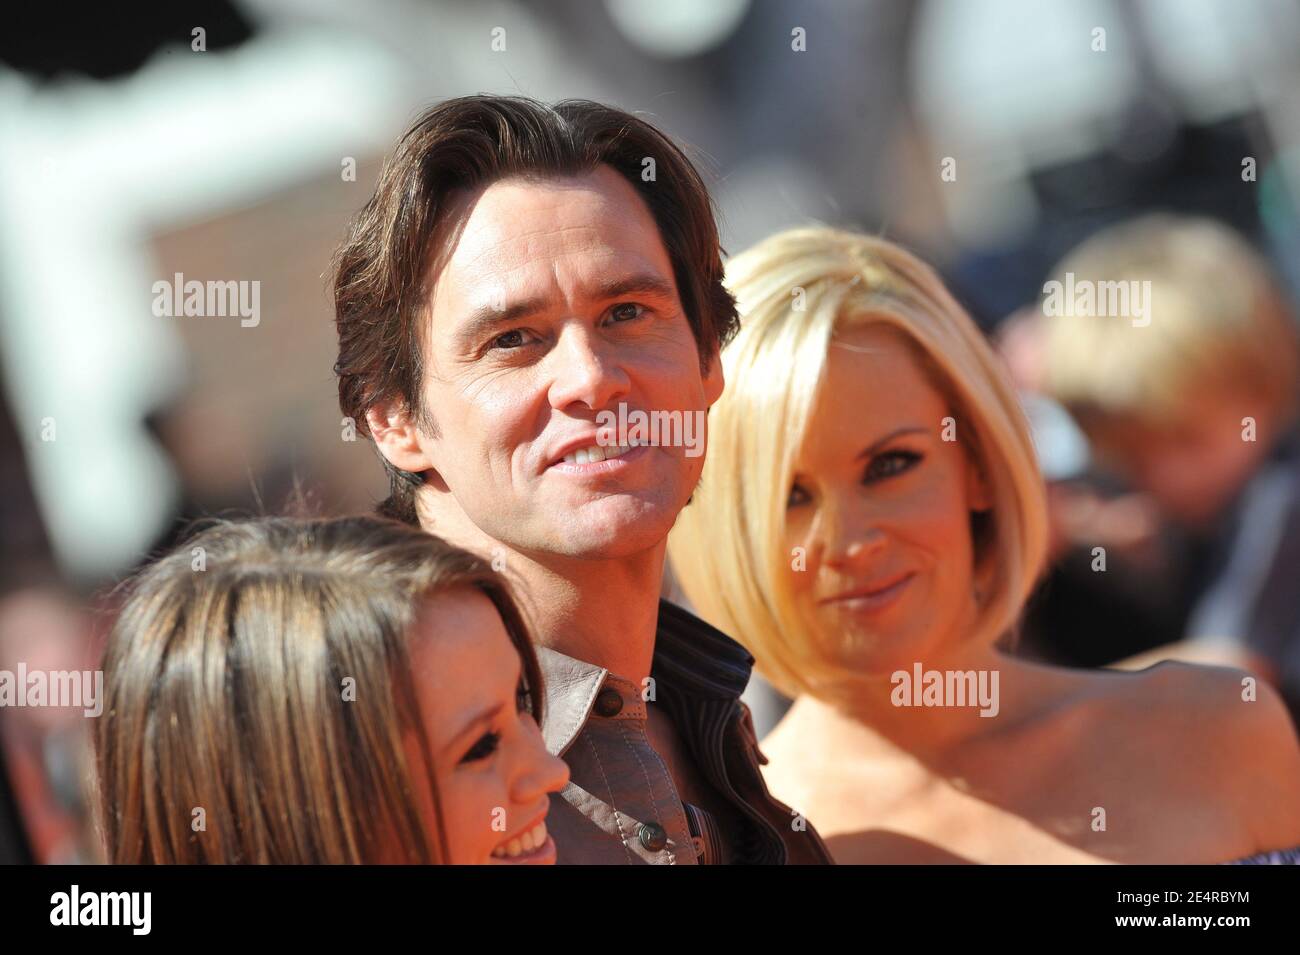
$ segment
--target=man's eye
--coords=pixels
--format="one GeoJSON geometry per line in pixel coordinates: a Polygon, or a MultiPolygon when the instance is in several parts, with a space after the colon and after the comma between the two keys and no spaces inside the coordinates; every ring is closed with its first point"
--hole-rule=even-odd
{"type": "Polygon", "coordinates": [[[484,734],[460,760],[461,765],[486,759],[495,752],[500,742],[500,734],[494,731],[484,734]]]}
{"type": "Polygon", "coordinates": [[[621,303],[612,308],[610,313],[611,319],[615,322],[624,322],[633,320],[640,317],[645,310],[643,306],[638,305],[634,303],[621,303]]]}
{"type": "Polygon", "coordinates": [[[494,339],[492,344],[494,348],[507,349],[517,348],[525,344],[524,335],[523,330],[515,329],[502,334],[498,336],[494,339]]]}
{"type": "Polygon", "coordinates": [[[910,451],[897,450],[881,454],[872,459],[864,476],[864,483],[870,483],[898,475],[909,470],[922,459],[922,454],[910,451]]]}

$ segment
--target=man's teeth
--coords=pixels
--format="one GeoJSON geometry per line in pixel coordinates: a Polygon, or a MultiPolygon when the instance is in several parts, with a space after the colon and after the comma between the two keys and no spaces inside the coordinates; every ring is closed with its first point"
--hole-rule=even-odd
{"type": "Polygon", "coordinates": [[[492,856],[499,858],[510,858],[529,853],[541,848],[545,844],[547,837],[547,831],[544,821],[519,837],[511,839],[508,843],[493,850],[492,856]]]}
{"type": "Polygon", "coordinates": [[[637,445],[630,444],[618,446],[604,446],[594,445],[590,447],[577,450],[565,455],[563,459],[565,463],[578,464],[594,463],[618,457],[626,453],[637,445]]]}

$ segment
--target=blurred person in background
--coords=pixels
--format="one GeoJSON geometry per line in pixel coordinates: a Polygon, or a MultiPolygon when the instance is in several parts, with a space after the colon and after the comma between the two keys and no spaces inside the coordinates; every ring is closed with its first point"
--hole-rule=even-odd
{"type": "MultiPolygon", "coordinates": [[[[83,708],[17,705],[15,700],[0,696],[0,863],[32,862],[63,863],[98,861],[82,784],[90,765],[83,708]]],[[[21,668],[47,673],[85,670],[92,656],[93,620],[62,580],[51,552],[26,472],[26,455],[0,386],[0,556],[0,670],[11,676],[21,668]]],[[[24,692],[14,684],[15,694],[24,692]]]]}
{"type": "Polygon", "coordinates": [[[1086,507],[1087,494],[1061,497],[1062,523],[1069,526],[1066,560],[1091,563],[1097,546],[1116,559],[1091,581],[1101,597],[1134,585],[1166,590],[1183,632],[1175,645],[1141,653],[1130,667],[1169,657],[1244,666],[1278,684],[1294,713],[1300,711],[1300,435],[1297,431],[1297,400],[1300,395],[1300,337],[1290,304],[1264,258],[1234,231],[1210,219],[1156,214],[1102,230],[1068,254],[1053,272],[1052,280],[1077,289],[1097,287],[1097,310],[1051,308],[1035,318],[1040,391],[1064,406],[1086,434],[1099,470],[1147,501],[1155,521],[1135,520],[1108,530],[1096,517],[1115,509],[1115,496],[1105,496],[1086,507]],[[1107,288],[1123,288],[1130,306],[1113,314],[1098,314],[1107,288]],[[1123,561],[1131,555],[1143,572],[1131,574],[1123,561]],[[1136,527],[1149,528],[1146,534],[1127,536],[1136,527]]]}
{"type": "Polygon", "coordinates": [[[263,519],[209,526],[137,575],[111,635],[104,663],[106,700],[95,730],[99,817],[110,863],[336,864],[353,863],[551,864],[557,852],[545,824],[550,794],[568,781],[565,763],[545,752],[540,731],[542,683],[533,647],[506,584],[483,561],[397,522],[373,518],[263,519]]]}
{"type": "Polygon", "coordinates": [[[1012,386],[990,346],[932,269],[891,242],[836,230],[809,227],[780,233],[727,262],[727,280],[741,311],[741,331],[723,353],[728,388],[712,412],[710,452],[701,485],[670,536],[677,578],[703,617],[744,637],[764,674],[796,703],[762,745],[770,760],[764,773],[775,795],[815,818],[838,862],[1191,863],[1300,858],[1300,746],[1279,696],[1263,686],[1248,702],[1239,671],[1168,663],[1137,673],[1068,669],[1021,660],[1004,649],[1041,570],[1047,540],[1044,492],[1027,426],[1012,386]]]}

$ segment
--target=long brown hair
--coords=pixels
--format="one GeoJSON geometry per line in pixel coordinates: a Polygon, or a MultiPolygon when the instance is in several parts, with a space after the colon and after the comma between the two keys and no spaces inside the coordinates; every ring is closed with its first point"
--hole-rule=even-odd
{"type": "MultiPolygon", "coordinates": [[[[367,410],[379,401],[399,399],[428,433],[438,433],[431,412],[420,401],[422,320],[426,313],[433,238],[456,191],[473,190],[511,176],[544,177],[579,175],[606,164],[624,177],[641,196],[657,224],[699,352],[702,370],[737,331],[735,300],[723,285],[722,252],[710,197],[702,179],[682,149],[651,124],[627,112],[590,101],[568,99],[553,106],[524,97],[475,95],[448,100],[429,108],[409,127],[383,168],[375,193],[353,220],[348,237],[335,255],[333,284],[339,351],[335,367],[341,411],[365,434],[367,410]]],[[[423,479],[383,461],[390,478],[391,493],[380,512],[415,525],[413,490],[423,479]]]]}
{"type": "Polygon", "coordinates": [[[133,578],[105,654],[105,710],[95,729],[98,817],[111,863],[292,863],[445,862],[446,837],[427,736],[410,670],[408,644],[415,618],[429,598],[453,588],[473,587],[493,601],[520,656],[535,716],[541,722],[541,676],[525,627],[504,581],[477,557],[403,524],[373,517],[325,519],[267,518],[209,525],[133,578]],[[428,832],[421,819],[416,772],[422,772],[432,795],[436,831],[428,832]],[[402,742],[406,733],[417,739],[423,766],[410,765],[402,742]]]}

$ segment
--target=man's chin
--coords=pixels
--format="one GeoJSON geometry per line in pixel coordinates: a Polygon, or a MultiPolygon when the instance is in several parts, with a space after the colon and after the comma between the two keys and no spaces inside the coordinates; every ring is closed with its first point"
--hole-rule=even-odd
{"type": "Polygon", "coordinates": [[[634,506],[623,506],[608,500],[601,506],[584,508],[575,513],[557,510],[548,549],[564,556],[593,560],[626,558],[663,544],[676,518],[676,511],[647,505],[643,502],[634,502],[634,506]]]}
{"type": "Polygon", "coordinates": [[[487,539],[486,543],[499,542],[540,562],[545,562],[547,556],[586,560],[611,560],[629,557],[664,543],[684,501],[665,500],[666,495],[615,494],[596,499],[577,501],[541,494],[519,509],[496,509],[471,521],[487,539]]]}
{"type": "Polygon", "coordinates": [[[643,524],[624,527],[566,527],[559,532],[550,549],[556,554],[577,559],[592,560],[616,560],[634,556],[661,544],[672,524],[659,528],[650,528],[643,524]]]}

